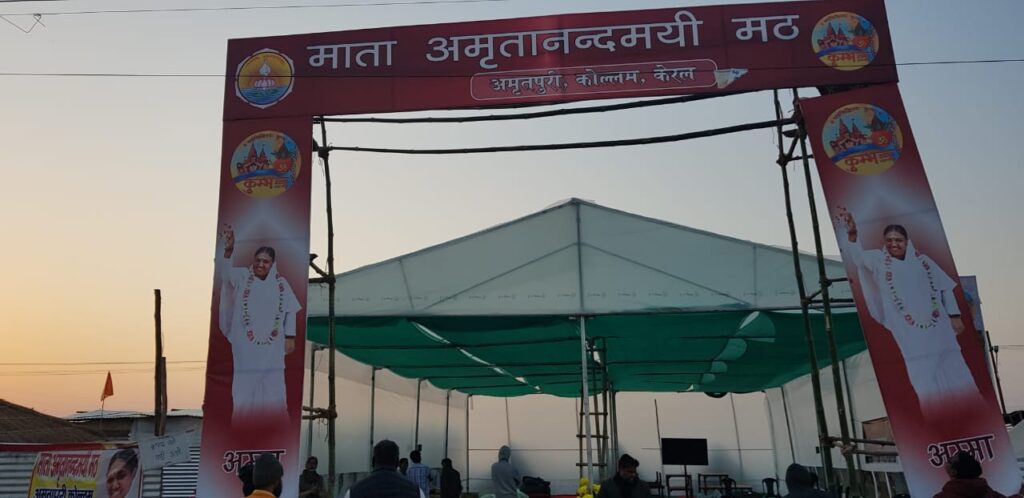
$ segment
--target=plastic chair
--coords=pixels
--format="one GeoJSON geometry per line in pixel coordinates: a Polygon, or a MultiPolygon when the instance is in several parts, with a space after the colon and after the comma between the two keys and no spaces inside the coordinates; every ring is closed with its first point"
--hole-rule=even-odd
{"type": "Polygon", "coordinates": [[[724,497],[729,498],[735,497],[734,496],[736,481],[730,477],[724,477],[721,481],[724,488],[723,493],[724,497]]]}
{"type": "Polygon", "coordinates": [[[665,476],[666,492],[668,497],[672,497],[674,491],[680,491],[684,494],[680,495],[693,498],[693,489],[692,476],[689,474],[671,474],[665,476]],[[680,480],[680,478],[683,482],[682,486],[672,484],[672,480],[680,480]]]}
{"type": "Polygon", "coordinates": [[[774,478],[766,478],[762,480],[763,493],[765,498],[779,498],[780,496],[778,493],[778,480],[774,478]]]}
{"type": "Polygon", "coordinates": [[[663,477],[660,471],[656,471],[656,478],[654,481],[648,482],[649,489],[653,492],[656,492],[657,496],[664,497],[665,485],[663,482],[663,477]]]}

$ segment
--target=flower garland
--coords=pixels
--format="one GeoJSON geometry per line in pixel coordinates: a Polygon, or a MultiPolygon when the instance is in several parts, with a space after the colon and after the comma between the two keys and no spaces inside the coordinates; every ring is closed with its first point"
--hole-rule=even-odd
{"type": "Polygon", "coordinates": [[[278,285],[278,304],[273,325],[271,331],[267,337],[261,337],[257,338],[253,329],[251,317],[249,311],[249,299],[251,291],[251,286],[254,281],[255,276],[250,271],[242,297],[242,317],[246,332],[246,336],[250,342],[254,342],[258,345],[268,345],[274,342],[279,335],[280,326],[284,312],[284,307],[285,285],[282,277],[278,274],[276,278],[278,285]]]}
{"type": "Polygon", "coordinates": [[[935,285],[935,279],[931,265],[923,259],[920,259],[920,253],[915,251],[915,255],[919,258],[926,273],[928,278],[930,289],[931,310],[930,319],[927,323],[921,323],[907,311],[903,302],[897,293],[895,287],[893,280],[892,266],[892,256],[885,250],[885,256],[884,263],[886,268],[885,277],[886,282],[893,300],[908,325],[924,330],[934,327],[938,322],[941,315],[940,304],[937,298],[938,292],[935,285]]]}

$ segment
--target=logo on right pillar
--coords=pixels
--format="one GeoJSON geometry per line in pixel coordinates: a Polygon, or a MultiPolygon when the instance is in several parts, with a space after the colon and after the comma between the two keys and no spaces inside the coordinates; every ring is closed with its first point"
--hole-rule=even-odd
{"type": "Polygon", "coordinates": [[[853,12],[835,12],[824,17],[817,22],[811,36],[812,47],[819,59],[828,66],[843,71],[854,71],[871,63],[875,58],[879,49],[879,37],[873,24],[865,18],[853,12]]]}
{"type": "Polygon", "coordinates": [[[878,106],[857,103],[844,106],[832,113],[823,126],[821,140],[826,153],[836,166],[850,174],[859,175],[871,175],[884,172],[893,166],[901,156],[903,144],[903,137],[899,126],[890,114],[878,106]]]}

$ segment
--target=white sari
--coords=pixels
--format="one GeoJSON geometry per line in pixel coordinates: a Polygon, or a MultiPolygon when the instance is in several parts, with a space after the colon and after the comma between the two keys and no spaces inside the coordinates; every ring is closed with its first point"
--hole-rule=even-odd
{"type": "Polygon", "coordinates": [[[960,314],[953,292],[957,284],[929,257],[916,251],[910,240],[903,260],[891,256],[884,250],[864,250],[859,243],[849,243],[844,232],[839,238],[843,255],[856,266],[861,287],[871,317],[891,332],[903,356],[911,383],[923,408],[949,402],[966,394],[978,395],[978,390],[965,360],[949,317],[960,314]]]}
{"type": "Polygon", "coordinates": [[[275,263],[264,280],[256,277],[250,267],[233,268],[229,259],[218,258],[217,267],[221,280],[219,316],[220,329],[232,346],[234,374],[232,383],[233,423],[251,422],[255,419],[287,417],[287,402],[285,380],[285,339],[295,337],[295,317],[301,307],[289,284],[280,274],[275,263]]]}

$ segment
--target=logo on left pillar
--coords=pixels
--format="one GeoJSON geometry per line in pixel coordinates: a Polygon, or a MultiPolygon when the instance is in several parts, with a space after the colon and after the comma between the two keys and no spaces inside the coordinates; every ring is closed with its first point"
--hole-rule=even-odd
{"type": "Polygon", "coordinates": [[[253,106],[261,109],[269,107],[281,101],[291,93],[294,83],[294,65],[291,59],[285,55],[273,49],[263,49],[254,53],[242,61],[237,68],[235,84],[236,95],[244,101],[253,106]]]}

